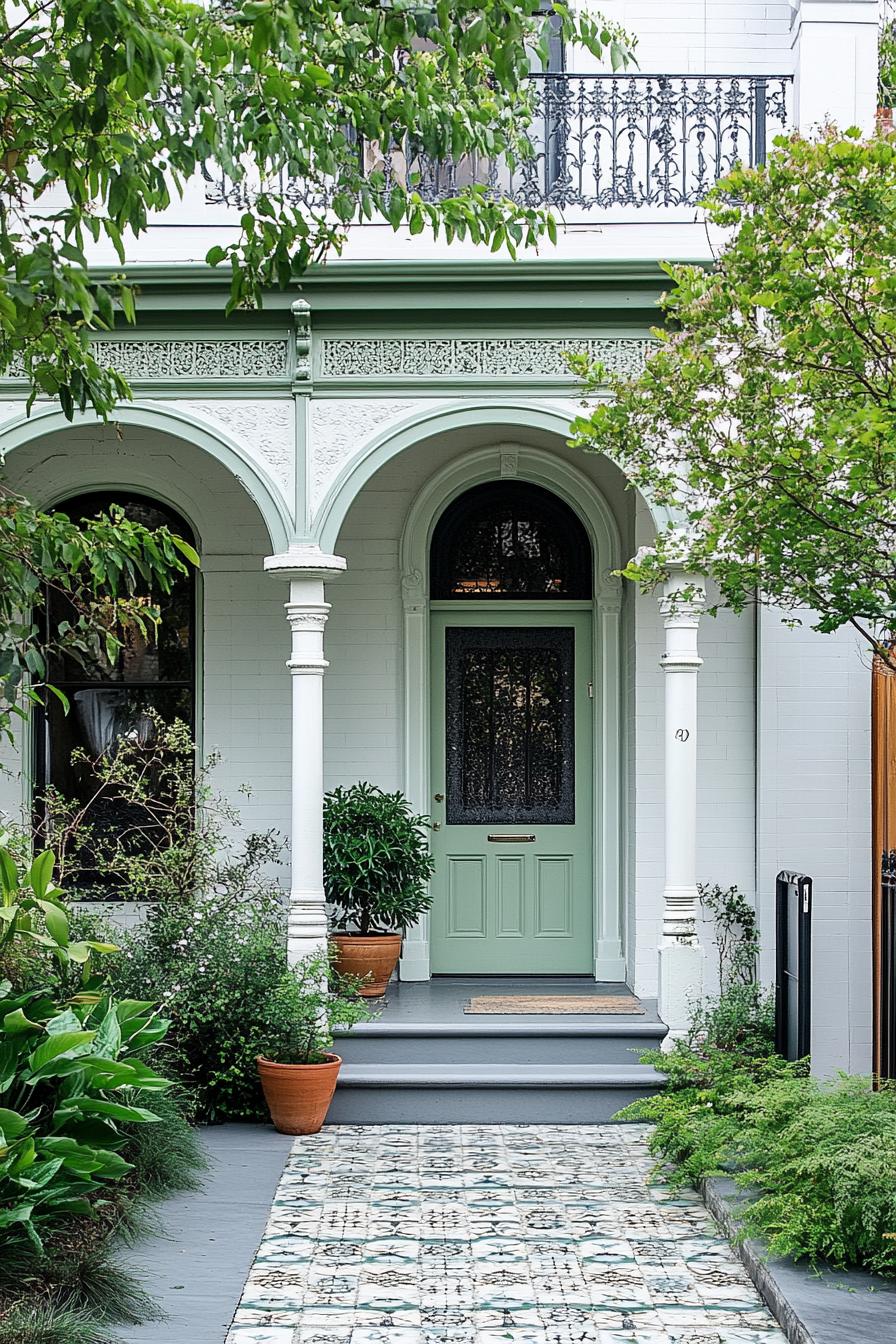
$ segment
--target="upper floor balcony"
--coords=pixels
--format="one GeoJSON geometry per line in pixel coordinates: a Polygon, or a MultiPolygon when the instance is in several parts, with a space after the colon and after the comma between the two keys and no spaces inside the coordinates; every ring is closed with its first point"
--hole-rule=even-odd
{"type": "MultiPolygon", "coordinates": [[[[753,165],[764,162],[771,139],[790,125],[792,75],[616,74],[554,72],[532,75],[534,114],[527,135],[530,153],[513,164],[501,158],[466,157],[454,162],[432,159],[408,142],[387,152],[378,144],[362,143],[356,146],[362,173],[377,180],[383,205],[395,183],[431,202],[445,199],[474,183],[494,197],[508,197],[525,206],[548,206],[565,219],[572,215],[581,218],[616,209],[659,210],[698,206],[712,185],[738,163],[753,165]]],[[[210,176],[205,183],[205,202],[208,207],[242,208],[251,200],[252,184],[210,176]]],[[[299,180],[284,180],[279,188],[296,202],[312,203],[308,185],[299,180]]],[[[314,204],[324,204],[316,187],[314,204]]]]}

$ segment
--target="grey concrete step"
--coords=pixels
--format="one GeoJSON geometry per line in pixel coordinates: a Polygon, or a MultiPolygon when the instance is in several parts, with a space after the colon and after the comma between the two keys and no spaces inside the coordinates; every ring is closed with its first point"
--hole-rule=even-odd
{"type": "Polygon", "coordinates": [[[327,1123],[343,1124],[570,1123],[601,1123],[611,1119],[620,1108],[661,1088],[664,1076],[646,1065],[593,1065],[550,1063],[504,1063],[475,1064],[451,1063],[343,1064],[327,1123]]]}
{"type": "Polygon", "coordinates": [[[668,1029],[663,1023],[637,1020],[604,1020],[543,1020],[539,1023],[507,1021],[415,1022],[378,1020],[358,1024],[348,1031],[338,1032],[336,1048],[347,1064],[370,1065],[457,1064],[482,1065],[494,1063],[525,1064],[636,1065],[639,1053],[659,1046],[668,1029]]]}

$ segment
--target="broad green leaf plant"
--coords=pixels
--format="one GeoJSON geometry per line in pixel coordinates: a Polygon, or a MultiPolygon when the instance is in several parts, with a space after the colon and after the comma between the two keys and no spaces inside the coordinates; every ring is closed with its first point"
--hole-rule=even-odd
{"type": "Polygon", "coordinates": [[[290,284],[312,262],[341,247],[349,222],[381,215],[393,226],[475,240],[511,252],[555,231],[547,211],[489,196],[483,187],[468,184],[440,204],[425,200],[405,163],[419,150],[435,159],[526,154],[531,101],[527,79],[532,59],[547,58],[548,24],[618,68],[630,59],[626,37],[616,26],[557,2],[549,21],[539,0],[324,2],[320,0],[254,0],[205,6],[172,0],[7,0],[2,9],[0,101],[0,369],[20,368],[35,394],[51,395],[69,416],[90,406],[104,416],[129,390],[124,378],[100,359],[89,337],[135,318],[136,290],[125,269],[129,244],[201,174],[225,178],[239,211],[239,223],[208,251],[207,261],[230,268],[230,310],[258,304],[265,289],[290,284]],[[89,249],[100,242],[112,250],[121,266],[100,282],[88,269],[89,249]]]}
{"type": "Polygon", "coordinates": [[[15,987],[9,979],[0,979],[0,1248],[24,1236],[39,1250],[42,1229],[72,1215],[91,1216],[114,1184],[131,1169],[119,1151],[127,1145],[129,1126],[155,1122],[156,1112],[141,1104],[144,1095],[163,1092],[170,1084],[145,1061],[146,1052],[164,1038],[168,1025],[148,1002],[112,999],[91,971],[92,956],[116,951],[111,944],[70,939],[68,913],[53,880],[53,854],[40,853],[23,873],[8,850],[0,848],[4,964],[22,967],[8,956],[12,945],[22,941],[26,960],[47,948],[60,969],[81,966],[81,984],[77,994],[66,996],[63,978],[46,973],[36,987],[15,987]]]}
{"type": "Polygon", "coordinates": [[[584,358],[573,361],[593,393],[610,395],[574,424],[575,442],[587,451],[608,453],[633,485],[671,512],[676,520],[631,559],[624,573],[648,589],[676,565],[716,580],[721,603],[739,612],[758,598],[825,633],[849,625],[893,666],[890,640],[896,625],[896,138],[867,138],[830,129],[817,140],[779,139],[766,167],[736,169],[712,191],[706,204],[710,222],[727,230],[714,266],[668,265],[673,287],[662,302],[667,325],[640,378],[608,378],[584,358]]]}
{"type": "Polygon", "coordinates": [[[55,860],[54,852],[47,850],[37,855],[23,874],[11,850],[0,846],[0,957],[19,939],[49,950],[59,965],[64,967],[72,963],[87,969],[93,953],[110,953],[116,950],[114,945],[97,941],[71,940],[69,934],[69,919],[60,888],[53,883],[55,860]]]}

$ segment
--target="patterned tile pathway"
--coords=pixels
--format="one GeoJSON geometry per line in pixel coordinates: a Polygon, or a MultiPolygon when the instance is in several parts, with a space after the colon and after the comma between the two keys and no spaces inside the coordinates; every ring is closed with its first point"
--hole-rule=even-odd
{"type": "Polygon", "coordinates": [[[295,1141],[264,1236],[227,1344],[785,1344],[783,1336],[694,1192],[675,1193],[654,1182],[644,1126],[341,1126],[295,1141]]]}

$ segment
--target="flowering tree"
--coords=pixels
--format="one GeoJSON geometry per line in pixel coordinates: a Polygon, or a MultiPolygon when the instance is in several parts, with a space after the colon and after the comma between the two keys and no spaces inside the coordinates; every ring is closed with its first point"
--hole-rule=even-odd
{"type": "MultiPolygon", "coordinates": [[[[625,575],[649,588],[662,578],[672,562],[716,579],[723,603],[738,612],[758,597],[800,618],[806,607],[814,628],[827,633],[849,624],[892,664],[888,638],[896,625],[896,139],[862,140],[854,130],[840,136],[830,129],[820,140],[782,139],[765,167],[736,169],[712,191],[707,204],[710,220],[730,230],[714,267],[668,266],[675,287],[661,303],[670,324],[640,378],[609,380],[613,397],[575,423],[577,444],[616,459],[632,484],[669,509],[677,520],[629,562],[625,575]]],[[[577,360],[592,392],[605,381],[602,371],[577,360]]]]}

